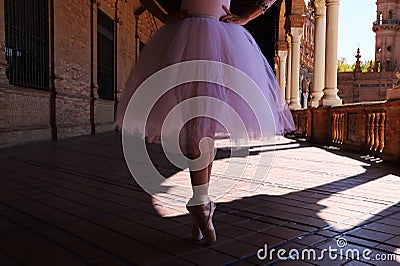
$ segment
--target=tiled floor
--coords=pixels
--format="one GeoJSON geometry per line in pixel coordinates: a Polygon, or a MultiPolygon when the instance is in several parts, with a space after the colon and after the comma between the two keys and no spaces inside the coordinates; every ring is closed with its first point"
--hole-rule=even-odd
{"type": "MultiPolygon", "coordinates": [[[[217,243],[209,247],[190,241],[190,218],[183,207],[166,204],[159,198],[151,197],[133,182],[124,160],[120,137],[117,133],[104,133],[99,135],[33,145],[28,145],[0,151],[0,265],[145,265],[149,264],[164,265],[263,265],[267,264],[290,265],[400,265],[400,169],[395,165],[376,163],[373,158],[341,152],[335,149],[315,147],[296,142],[283,142],[276,146],[273,162],[266,179],[255,190],[249,191],[247,178],[257,169],[268,171],[268,165],[261,165],[257,159],[260,154],[274,152],[269,149],[259,149],[246,158],[248,167],[241,181],[218,201],[214,220],[218,236],[217,243]],[[324,249],[336,249],[317,260],[305,255],[312,250],[319,256],[324,249]],[[397,261],[376,261],[392,254],[397,261]],[[262,261],[257,255],[264,255],[265,244],[270,252],[262,261]],[[299,253],[295,260],[283,260],[289,253],[294,256],[299,253]],[[363,256],[356,256],[367,250],[371,252],[363,256]]],[[[221,155],[214,165],[213,180],[228,180],[229,176],[224,175],[226,166],[230,163],[240,163],[221,155]]],[[[187,182],[187,170],[180,171],[162,161],[158,168],[172,180],[187,182]]],[[[162,160],[156,152],[154,158],[162,160]]]]}

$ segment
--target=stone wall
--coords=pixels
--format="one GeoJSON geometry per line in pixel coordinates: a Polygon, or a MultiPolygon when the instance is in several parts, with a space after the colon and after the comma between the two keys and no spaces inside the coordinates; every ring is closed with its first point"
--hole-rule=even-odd
{"type": "Polygon", "coordinates": [[[387,91],[393,87],[393,83],[395,76],[394,72],[383,71],[385,72],[368,72],[360,73],[346,72],[338,73],[338,90],[339,88],[338,96],[342,99],[345,104],[349,103],[353,103],[373,101],[381,101],[386,100],[387,96],[387,91]]]}
{"type": "MultiPolygon", "coordinates": [[[[7,66],[4,51],[5,45],[4,0],[0,0],[0,148],[28,142],[47,140],[54,138],[58,139],[104,131],[113,130],[114,112],[117,101],[99,99],[97,92],[97,8],[102,11],[115,21],[115,0],[64,0],[54,1],[54,72],[55,108],[51,107],[51,90],[40,90],[10,85],[4,71],[7,66]],[[91,2],[95,2],[93,6],[93,28],[91,28],[91,2]],[[55,125],[51,127],[51,116],[55,116],[55,125]],[[91,34],[93,34],[93,44],[91,40],[91,34]],[[91,53],[93,48],[93,63],[91,53]]],[[[139,0],[118,1],[117,46],[117,86],[118,96],[124,87],[137,55],[137,42],[135,38],[136,22],[134,12],[140,5],[139,0]]],[[[145,43],[152,32],[161,24],[146,12],[140,16],[139,38],[141,42],[145,43]]],[[[51,51],[49,47],[49,58],[51,58],[51,51]]]]}

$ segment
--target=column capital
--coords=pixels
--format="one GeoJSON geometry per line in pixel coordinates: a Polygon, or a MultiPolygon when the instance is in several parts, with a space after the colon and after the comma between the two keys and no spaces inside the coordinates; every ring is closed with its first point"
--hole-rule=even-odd
{"type": "Polygon", "coordinates": [[[326,0],[326,6],[335,5],[340,5],[340,0],[326,0]]]}
{"type": "Polygon", "coordinates": [[[321,18],[325,18],[326,16],[326,1],[324,0],[315,0],[314,4],[313,5],[315,13],[315,17],[316,19],[321,18]]]}
{"type": "Polygon", "coordinates": [[[277,52],[279,59],[280,62],[282,62],[286,63],[287,55],[288,55],[288,51],[286,50],[278,50],[277,52]]]}
{"type": "Polygon", "coordinates": [[[290,34],[292,38],[292,43],[299,43],[301,39],[303,32],[303,27],[292,27],[291,30],[290,34]]]}
{"type": "Polygon", "coordinates": [[[315,8],[321,8],[326,6],[326,0],[314,0],[312,3],[315,8]]]}

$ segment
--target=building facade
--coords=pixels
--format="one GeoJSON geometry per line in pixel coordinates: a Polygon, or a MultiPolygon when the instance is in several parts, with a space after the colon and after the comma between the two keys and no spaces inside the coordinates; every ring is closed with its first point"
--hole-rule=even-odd
{"type": "MultiPolygon", "coordinates": [[[[344,103],[351,103],[377,101],[383,101],[387,99],[388,90],[393,89],[393,84],[397,81],[396,74],[399,69],[400,63],[400,1],[396,0],[377,0],[377,15],[372,28],[376,35],[375,52],[375,64],[366,72],[362,72],[357,66],[354,72],[344,72],[338,74],[338,79],[339,95],[343,100],[344,103]]],[[[356,64],[359,63],[360,54],[356,55],[357,60],[356,64]]]]}
{"type": "MultiPolygon", "coordinates": [[[[28,142],[59,139],[113,130],[114,116],[120,94],[124,87],[130,72],[141,49],[151,34],[162,25],[143,8],[138,0],[0,0],[0,148],[28,142]]],[[[267,58],[273,62],[275,54],[278,62],[276,69],[277,77],[291,109],[304,107],[311,88],[311,101],[315,106],[338,104],[340,100],[337,95],[336,77],[336,54],[329,51],[337,51],[337,27],[339,0],[313,0],[308,8],[303,0],[278,0],[265,16],[261,16],[253,25],[256,39],[270,41],[266,43],[260,42],[261,49],[268,52],[267,58]],[[326,67],[320,67],[326,63],[326,67]]],[[[255,3],[245,0],[232,1],[232,7],[235,13],[245,10],[255,3]]],[[[176,0],[160,1],[168,13],[171,5],[175,10],[179,7],[180,1],[176,0]]]]}
{"type": "Polygon", "coordinates": [[[0,0],[0,147],[4,147],[27,142],[65,138],[113,130],[114,114],[119,93],[123,88],[136,58],[141,43],[145,43],[150,34],[159,28],[159,23],[145,11],[135,17],[134,12],[141,7],[139,0],[120,1],[110,0],[72,0],[64,1],[42,0],[0,0]]]}
{"type": "Polygon", "coordinates": [[[311,90],[313,76],[314,64],[314,37],[315,26],[314,13],[314,9],[310,1],[305,9],[306,19],[305,17],[304,30],[301,40],[301,44],[300,49],[301,49],[300,62],[300,103],[302,108],[307,108],[308,104],[311,100],[311,90]]]}

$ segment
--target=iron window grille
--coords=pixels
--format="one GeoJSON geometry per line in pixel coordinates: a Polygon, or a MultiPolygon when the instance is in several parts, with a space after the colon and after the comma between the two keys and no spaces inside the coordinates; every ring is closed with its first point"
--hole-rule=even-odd
{"type": "Polygon", "coordinates": [[[5,27],[5,52],[8,65],[6,73],[10,83],[17,86],[48,90],[49,86],[49,37],[48,0],[4,0],[5,27]]]}
{"type": "Polygon", "coordinates": [[[98,63],[97,74],[98,92],[99,98],[104,99],[110,100],[114,100],[114,21],[99,9],[97,18],[98,22],[97,27],[97,51],[98,63]]]}

